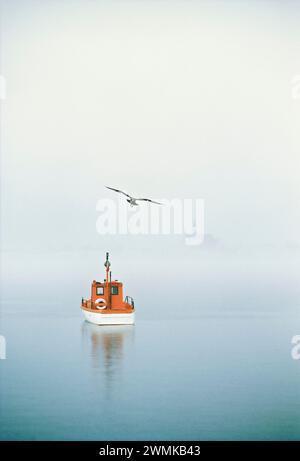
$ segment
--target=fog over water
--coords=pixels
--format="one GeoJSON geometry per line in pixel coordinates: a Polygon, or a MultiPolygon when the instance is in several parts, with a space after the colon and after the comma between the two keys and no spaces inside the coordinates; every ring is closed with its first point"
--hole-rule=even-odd
{"type": "Polygon", "coordinates": [[[292,84],[300,73],[299,50],[300,7],[294,2],[157,2],[9,1],[1,0],[1,72],[6,82],[6,96],[1,102],[1,284],[0,333],[7,341],[7,360],[0,360],[0,439],[99,440],[127,439],[194,440],[300,439],[300,361],[291,359],[292,337],[300,333],[300,227],[299,198],[300,98],[292,84]],[[200,245],[187,245],[185,235],[141,235],[102,235],[97,232],[98,202],[106,198],[133,215],[125,200],[121,202],[105,185],[119,188],[137,196],[158,199],[204,199],[204,242],[200,245]],[[109,250],[113,277],[123,282],[125,294],[134,297],[136,308],[136,326],[98,327],[85,322],[80,309],[81,297],[88,298],[92,279],[103,280],[105,252],[109,250]]]}

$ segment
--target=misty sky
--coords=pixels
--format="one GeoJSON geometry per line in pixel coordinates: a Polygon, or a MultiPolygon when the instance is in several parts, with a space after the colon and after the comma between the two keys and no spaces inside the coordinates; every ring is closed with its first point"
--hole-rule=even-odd
{"type": "Polygon", "coordinates": [[[100,197],[113,197],[103,186],[108,185],[153,198],[203,198],[205,202],[205,231],[226,246],[249,247],[300,245],[300,224],[299,201],[300,99],[292,98],[292,79],[300,73],[300,6],[297,2],[261,1],[134,1],[31,1],[1,0],[1,73],[6,79],[7,97],[2,103],[1,133],[2,243],[3,249],[82,247],[100,239],[96,232],[96,204],[100,197]]]}

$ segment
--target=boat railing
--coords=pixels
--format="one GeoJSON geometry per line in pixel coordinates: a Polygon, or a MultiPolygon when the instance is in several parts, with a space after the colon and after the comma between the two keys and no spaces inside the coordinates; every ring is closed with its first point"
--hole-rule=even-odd
{"type": "Polygon", "coordinates": [[[84,307],[90,309],[96,308],[95,307],[94,302],[93,302],[90,300],[85,300],[87,299],[82,298],[82,307],[84,307]]]}
{"type": "MultiPolygon", "coordinates": [[[[90,300],[85,300],[87,299],[82,298],[82,307],[89,309],[97,309],[96,304],[90,300]]],[[[128,296],[126,296],[125,299],[125,303],[128,304],[134,309],[134,301],[132,297],[128,296]]]]}
{"type": "Polygon", "coordinates": [[[126,296],[125,299],[125,303],[129,304],[133,307],[131,308],[134,308],[134,301],[132,297],[128,296],[126,296]]]}

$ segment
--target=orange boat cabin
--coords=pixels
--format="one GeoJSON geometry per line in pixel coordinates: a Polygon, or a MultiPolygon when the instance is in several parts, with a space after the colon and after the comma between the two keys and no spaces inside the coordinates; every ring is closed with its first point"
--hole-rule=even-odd
{"type": "Polygon", "coordinates": [[[87,320],[93,323],[102,324],[122,324],[120,323],[130,324],[134,323],[134,302],[132,298],[127,295],[124,301],[123,296],[123,284],[117,280],[112,281],[111,276],[109,257],[108,252],[106,255],[106,260],[104,265],[106,269],[106,277],[103,282],[93,281],[91,288],[91,298],[87,300],[83,299],[81,306],[87,320]]]}

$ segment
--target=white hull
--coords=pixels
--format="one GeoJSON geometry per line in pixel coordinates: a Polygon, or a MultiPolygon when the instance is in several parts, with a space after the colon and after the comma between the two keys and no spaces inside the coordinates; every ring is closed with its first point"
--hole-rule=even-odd
{"type": "Polygon", "coordinates": [[[84,315],[87,321],[94,324],[101,325],[129,325],[134,324],[135,318],[135,312],[127,314],[126,313],[122,314],[104,314],[99,312],[95,313],[85,310],[83,310],[84,315]]]}

